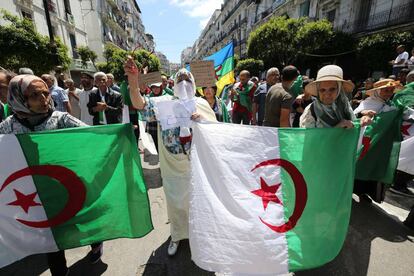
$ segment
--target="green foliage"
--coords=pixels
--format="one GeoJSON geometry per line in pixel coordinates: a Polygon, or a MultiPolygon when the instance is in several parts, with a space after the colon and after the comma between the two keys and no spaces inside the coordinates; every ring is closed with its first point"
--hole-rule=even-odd
{"type": "Polygon", "coordinates": [[[57,65],[61,65],[64,69],[68,68],[71,60],[68,55],[68,48],[61,42],[59,38],[55,38],[56,50],[56,54],[53,53],[52,48],[49,42],[49,37],[39,34],[30,20],[24,19],[20,19],[4,10],[0,10],[0,19],[4,20],[6,24],[0,26],[0,66],[16,71],[21,67],[30,67],[36,74],[40,74],[51,71],[57,65]]]}
{"type": "Polygon", "coordinates": [[[234,54],[234,68],[236,68],[238,63],[240,59],[240,56],[238,54],[234,54]]]}
{"type": "Polygon", "coordinates": [[[117,47],[114,44],[108,43],[105,46],[104,56],[108,62],[97,64],[98,70],[114,74],[116,80],[120,81],[124,79],[124,74],[123,65],[128,55],[132,55],[138,67],[141,68],[148,66],[148,72],[159,71],[161,65],[159,59],[153,54],[147,51],[142,49],[135,51],[132,53],[117,47]]]}
{"type": "Polygon", "coordinates": [[[397,55],[396,51],[396,47],[401,44],[405,45],[408,52],[414,45],[414,34],[411,32],[400,32],[390,31],[383,33],[375,34],[364,37],[360,39],[357,46],[358,52],[358,58],[366,65],[372,70],[391,71],[392,66],[388,64],[389,61],[395,59],[397,55]]]}
{"type": "Polygon", "coordinates": [[[250,58],[249,59],[239,60],[235,69],[236,72],[239,73],[243,70],[246,70],[250,72],[251,76],[259,76],[261,71],[264,69],[264,64],[262,60],[258,60],[250,58]]]}
{"type": "Polygon", "coordinates": [[[294,64],[301,60],[310,54],[326,54],[337,53],[345,49],[351,49],[354,45],[352,37],[342,33],[335,32],[330,22],[326,20],[321,20],[309,23],[307,18],[299,18],[273,17],[250,34],[248,41],[248,55],[249,57],[263,60],[266,67],[270,67],[274,66],[283,67],[290,64],[294,64]],[[334,40],[340,38],[341,42],[334,40]]]}
{"type": "Polygon", "coordinates": [[[97,54],[87,46],[80,46],[76,48],[76,51],[80,57],[82,61],[82,65],[85,69],[87,66],[87,62],[90,61],[94,64],[95,68],[95,62],[97,58],[97,54]]]}
{"type": "Polygon", "coordinates": [[[107,72],[107,62],[99,62],[95,64],[95,66],[98,71],[107,72]]]}

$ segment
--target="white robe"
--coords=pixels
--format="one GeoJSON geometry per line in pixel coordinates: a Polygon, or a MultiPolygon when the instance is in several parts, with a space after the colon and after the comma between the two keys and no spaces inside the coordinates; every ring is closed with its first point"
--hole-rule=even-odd
{"type": "MultiPolygon", "coordinates": [[[[189,156],[184,154],[172,154],[167,150],[162,141],[162,135],[160,132],[160,128],[158,126],[158,134],[159,156],[161,173],[164,191],[166,196],[167,207],[167,211],[170,223],[171,241],[177,241],[189,238],[188,228],[189,222],[189,194],[191,182],[191,173],[189,156]]],[[[214,112],[206,101],[200,98],[196,98],[197,102],[197,112],[201,115],[204,120],[211,121],[217,121],[214,112]]]]}
{"type": "Polygon", "coordinates": [[[372,97],[368,97],[368,98],[362,101],[358,107],[354,110],[354,114],[357,114],[365,110],[372,110],[376,112],[378,114],[383,112],[387,112],[396,109],[394,106],[391,106],[385,103],[379,99],[372,97]]]}

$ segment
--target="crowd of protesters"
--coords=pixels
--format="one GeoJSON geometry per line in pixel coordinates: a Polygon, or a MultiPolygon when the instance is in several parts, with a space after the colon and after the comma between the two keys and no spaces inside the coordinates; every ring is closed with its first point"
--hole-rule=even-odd
{"type": "MultiPolygon", "coordinates": [[[[218,94],[216,86],[202,87],[199,91],[191,73],[185,69],[181,69],[171,79],[164,75],[159,82],[145,86],[139,85],[138,69],[131,57],[125,62],[124,67],[128,81],[118,85],[110,72],[81,72],[79,87],[72,79],[66,78],[60,72],[35,76],[30,68],[21,68],[18,75],[3,68],[0,72],[0,134],[14,134],[92,125],[101,125],[131,122],[138,140],[139,135],[138,120],[146,121],[146,131],[152,136],[160,157],[161,173],[167,200],[168,214],[171,225],[171,241],[167,250],[170,256],[176,254],[180,240],[188,238],[188,195],[191,178],[188,154],[191,143],[191,129],[183,127],[163,130],[157,120],[154,110],[154,101],[164,100],[169,101],[195,101],[196,112],[191,116],[193,120],[201,120],[270,127],[338,128],[352,128],[358,120],[361,126],[369,125],[377,114],[389,111],[394,108],[390,100],[398,89],[414,81],[414,57],[410,58],[402,45],[397,48],[398,57],[392,63],[393,75],[379,79],[367,78],[361,87],[357,87],[350,81],[344,79],[342,68],[336,65],[328,65],[321,68],[314,80],[303,74],[292,64],[280,69],[274,67],[267,69],[265,78],[261,81],[246,70],[240,72],[236,83],[228,85],[218,94]]],[[[354,192],[367,201],[383,202],[385,189],[382,183],[355,180],[354,192]]],[[[49,263],[53,275],[66,275],[67,269],[64,251],[48,253],[49,263]]],[[[407,183],[413,179],[412,175],[397,172],[392,191],[403,196],[414,197],[412,191],[407,188],[407,183]]],[[[92,244],[90,261],[95,264],[103,254],[103,243],[92,244]]],[[[411,222],[406,220],[407,226],[414,228],[411,222]]]]}

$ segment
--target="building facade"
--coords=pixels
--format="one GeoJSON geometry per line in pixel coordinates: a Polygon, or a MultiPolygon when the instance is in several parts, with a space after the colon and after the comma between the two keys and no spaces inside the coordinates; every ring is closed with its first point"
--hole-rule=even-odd
{"type": "Polygon", "coordinates": [[[161,71],[166,74],[169,75],[170,73],[170,63],[166,56],[161,52],[156,51],[155,54],[159,59],[161,64],[161,71]]]}
{"type": "Polygon", "coordinates": [[[184,49],[181,53],[181,66],[183,66],[191,61],[192,47],[188,47],[184,49]]]}
{"type": "MultiPolygon", "coordinates": [[[[96,71],[92,63],[88,63],[87,68],[82,67],[82,63],[76,51],[76,47],[81,46],[87,46],[98,55],[97,62],[104,61],[103,54],[105,43],[111,43],[125,50],[131,50],[138,46],[148,50],[153,51],[155,46],[152,35],[146,34],[141,17],[141,12],[136,0],[84,0],[80,1],[68,0],[47,0],[47,10],[49,11],[53,34],[61,40],[69,49],[69,54],[73,61],[70,67],[70,74],[77,80],[80,70],[96,71]],[[147,37],[151,35],[151,40],[147,37]]],[[[43,0],[1,0],[0,7],[21,18],[26,18],[32,20],[38,32],[44,35],[48,35],[49,33],[46,20],[45,9],[43,5],[43,0]]]]}
{"type": "Polygon", "coordinates": [[[285,16],[292,18],[307,17],[312,20],[326,19],[332,23],[334,28],[354,35],[358,37],[372,33],[395,29],[403,31],[414,29],[414,0],[408,0],[311,0],[224,0],[220,10],[216,10],[192,47],[190,59],[201,59],[217,51],[231,41],[235,44],[235,53],[244,59],[247,55],[247,41],[250,33],[273,16],[285,16]]]}
{"type": "MultiPolygon", "coordinates": [[[[82,69],[81,61],[78,59],[78,55],[75,47],[88,45],[88,36],[82,14],[82,9],[81,2],[77,1],[61,0],[48,0],[46,9],[49,11],[53,34],[63,42],[69,49],[69,55],[73,60],[73,61],[70,67],[71,72],[75,72],[82,69]]],[[[45,8],[42,0],[4,0],[0,2],[0,7],[21,18],[27,18],[33,22],[37,31],[43,35],[49,35],[45,12],[45,8]]],[[[87,69],[93,70],[94,68],[90,62],[87,69]]]]}
{"type": "Polygon", "coordinates": [[[82,1],[83,15],[88,35],[88,41],[89,47],[97,53],[98,57],[98,61],[104,61],[103,54],[105,43],[111,43],[125,50],[132,50],[137,47],[141,47],[147,49],[149,48],[147,36],[141,17],[141,11],[136,0],[88,0],[82,1]]]}

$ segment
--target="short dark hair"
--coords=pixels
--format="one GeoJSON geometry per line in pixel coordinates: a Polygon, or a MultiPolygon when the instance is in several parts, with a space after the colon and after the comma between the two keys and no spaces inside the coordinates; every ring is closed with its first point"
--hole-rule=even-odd
{"type": "Polygon", "coordinates": [[[285,67],[284,67],[281,73],[282,79],[284,81],[291,81],[296,79],[299,75],[300,74],[298,69],[294,66],[293,65],[289,65],[285,67]]]}

